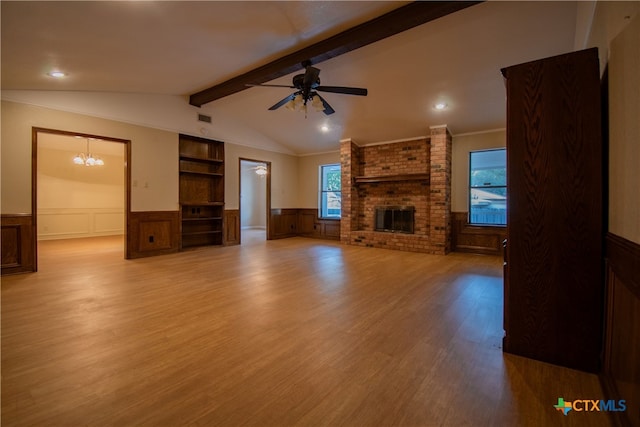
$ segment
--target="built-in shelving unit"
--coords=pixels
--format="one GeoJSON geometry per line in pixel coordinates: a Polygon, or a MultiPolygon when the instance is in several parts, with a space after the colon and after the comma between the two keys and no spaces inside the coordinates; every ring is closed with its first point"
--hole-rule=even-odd
{"type": "Polygon", "coordinates": [[[353,178],[355,184],[368,183],[394,182],[409,181],[420,181],[429,182],[430,176],[428,173],[414,173],[412,174],[381,175],[375,176],[357,176],[353,178]]]}
{"type": "Polygon", "coordinates": [[[224,201],[224,142],[185,135],[180,135],[179,144],[179,154],[181,222],[181,248],[186,248],[211,245],[222,245],[224,201]]]}

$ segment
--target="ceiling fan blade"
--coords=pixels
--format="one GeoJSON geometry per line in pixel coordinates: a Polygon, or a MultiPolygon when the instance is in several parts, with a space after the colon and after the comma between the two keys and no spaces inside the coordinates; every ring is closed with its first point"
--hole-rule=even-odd
{"type": "Polygon", "coordinates": [[[353,95],[366,96],[368,93],[367,89],[361,88],[348,87],[332,86],[319,86],[314,89],[320,91],[327,92],[344,94],[353,95]]]}
{"type": "Polygon", "coordinates": [[[275,110],[286,104],[288,102],[294,99],[297,94],[299,94],[299,92],[296,92],[291,94],[272,106],[267,110],[275,110]]]}
{"type": "Polygon", "coordinates": [[[313,67],[309,65],[309,66],[306,67],[306,71],[305,71],[303,83],[304,87],[310,87],[315,83],[317,82],[319,76],[320,70],[317,68],[313,67]]]}
{"type": "Polygon", "coordinates": [[[295,86],[287,85],[267,84],[247,84],[244,86],[251,87],[274,87],[291,88],[295,88],[295,86]]]}
{"type": "Polygon", "coordinates": [[[335,113],[335,111],[321,95],[317,93],[315,93],[315,96],[318,96],[322,103],[324,108],[323,112],[327,115],[329,115],[335,113]]]}

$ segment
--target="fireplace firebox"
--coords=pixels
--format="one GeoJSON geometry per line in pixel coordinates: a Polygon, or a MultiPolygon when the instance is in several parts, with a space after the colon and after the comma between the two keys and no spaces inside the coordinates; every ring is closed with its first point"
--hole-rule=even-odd
{"type": "Polygon", "coordinates": [[[375,231],[414,234],[414,220],[415,206],[379,206],[375,208],[375,231]]]}

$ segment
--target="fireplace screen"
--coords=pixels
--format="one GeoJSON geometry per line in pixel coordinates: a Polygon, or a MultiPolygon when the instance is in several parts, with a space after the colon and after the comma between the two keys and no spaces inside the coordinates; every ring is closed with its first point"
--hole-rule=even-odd
{"type": "Polygon", "coordinates": [[[375,231],[379,231],[405,233],[414,234],[414,216],[415,208],[412,206],[382,206],[375,209],[375,231]]]}

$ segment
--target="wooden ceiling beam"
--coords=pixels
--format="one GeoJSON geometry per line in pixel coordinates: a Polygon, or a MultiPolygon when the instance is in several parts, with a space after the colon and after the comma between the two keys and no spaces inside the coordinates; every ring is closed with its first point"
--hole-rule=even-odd
{"type": "Polygon", "coordinates": [[[306,60],[310,60],[313,65],[375,42],[463,9],[481,2],[482,1],[417,1],[401,7],[321,41],[221,83],[191,95],[189,99],[189,104],[200,107],[205,104],[243,90],[247,89],[247,84],[262,84],[302,69],[301,63],[306,60]]]}

